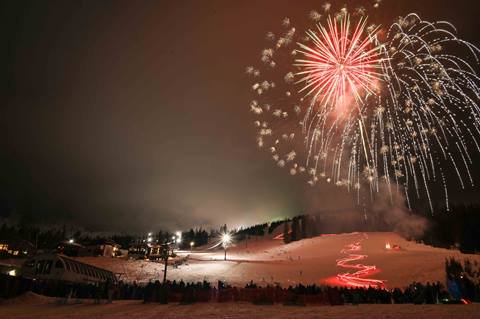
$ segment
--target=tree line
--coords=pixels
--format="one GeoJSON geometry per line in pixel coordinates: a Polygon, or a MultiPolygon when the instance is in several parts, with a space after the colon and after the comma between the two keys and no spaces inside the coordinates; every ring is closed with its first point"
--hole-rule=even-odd
{"type": "MultiPolygon", "coordinates": [[[[360,231],[395,231],[373,220],[365,220],[359,216],[354,219],[342,221],[343,215],[329,215],[320,213],[313,215],[303,214],[290,218],[261,223],[233,231],[234,241],[242,241],[254,236],[260,237],[274,232],[278,227],[282,226],[283,240],[287,243],[316,236],[322,233],[328,233],[360,231]],[[338,223],[342,224],[339,229],[338,223]]],[[[465,253],[473,253],[480,252],[480,237],[476,234],[480,226],[480,205],[458,205],[452,207],[448,210],[436,209],[434,214],[423,215],[416,213],[428,219],[428,226],[425,232],[417,238],[410,238],[436,247],[449,248],[454,247],[465,253]]],[[[55,249],[60,242],[73,238],[75,242],[86,244],[95,240],[110,239],[125,248],[145,238],[145,234],[141,236],[133,233],[121,233],[107,234],[86,232],[72,227],[57,227],[43,228],[33,225],[23,224],[13,225],[2,223],[0,227],[0,240],[25,240],[30,242],[38,249],[44,250],[55,249]]],[[[228,226],[224,225],[217,229],[192,228],[182,232],[182,241],[179,246],[183,249],[188,249],[192,241],[195,247],[204,246],[212,239],[227,231],[228,226]]],[[[170,242],[175,234],[171,232],[161,230],[153,234],[156,242],[160,243],[170,242]]]]}
{"type": "Polygon", "coordinates": [[[480,228],[480,205],[460,205],[451,207],[448,211],[446,209],[440,210],[434,214],[427,216],[428,222],[428,227],[426,231],[420,239],[425,243],[433,246],[447,248],[454,247],[465,253],[476,253],[480,252],[480,236],[477,235],[480,228]]]}

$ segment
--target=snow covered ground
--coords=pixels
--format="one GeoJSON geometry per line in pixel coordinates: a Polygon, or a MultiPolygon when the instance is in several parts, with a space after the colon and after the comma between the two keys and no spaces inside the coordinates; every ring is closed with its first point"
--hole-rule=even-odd
{"type": "MultiPolygon", "coordinates": [[[[198,281],[206,280],[213,282],[224,280],[233,285],[244,285],[251,280],[259,284],[278,283],[284,286],[299,283],[333,283],[337,274],[346,271],[336,266],[336,260],[345,256],[340,251],[347,245],[361,240],[365,235],[361,233],[326,235],[299,241],[284,245],[282,241],[273,239],[273,236],[248,240],[248,242],[237,242],[235,246],[228,249],[227,261],[223,261],[223,250],[200,250],[179,252],[179,257],[188,257],[188,263],[175,268],[168,266],[168,280],[198,281]]],[[[385,280],[386,287],[403,287],[415,281],[426,282],[445,281],[444,260],[451,256],[462,259],[468,258],[480,261],[480,255],[465,255],[455,250],[442,249],[407,241],[394,233],[386,232],[384,233],[367,233],[365,238],[361,243],[361,250],[357,253],[369,256],[359,262],[366,265],[374,265],[378,268],[372,278],[385,280]],[[401,246],[400,250],[389,250],[385,248],[386,243],[401,246]]],[[[83,257],[79,260],[120,273],[123,280],[143,282],[161,278],[163,265],[157,262],[127,260],[123,259],[83,257]]]]}
{"type": "Polygon", "coordinates": [[[32,318],[53,319],[102,318],[106,319],[139,318],[162,318],[166,319],[189,318],[223,318],[227,319],[260,318],[345,318],[354,319],[358,318],[381,319],[390,318],[407,319],[449,319],[454,318],[471,319],[480,318],[480,304],[460,305],[396,305],[320,306],[295,307],[282,305],[260,306],[244,303],[212,303],[188,305],[171,304],[167,305],[153,304],[144,304],[139,301],[116,301],[112,304],[95,305],[91,300],[86,300],[79,304],[59,305],[56,299],[36,295],[32,293],[27,294],[0,304],[0,318],[11,319],[28,319],[32,318]]]}
{"type": "MultiPolygon", "coordinates": [[[[347,245],[361,241],[361,250],[352,253],[366,255],[367,258],[355,262],[378,267],[370,278],[386,280],[386,287],[402,287],[414,281],[444,281],[444,259],[453,256],[462,259],[466,257],[480,261],[480,255],[464,255],[457,251],[436,248],[406,241],[394,233],[354,233],[352,234],[329,235],[303,240],[286,245],[280,240],[275,240],[271,237],[240,242],[228,250],[227,261],[223,261],[223,251],[198,250],[191,252],[179,252],[179,259],[188,256],[188,264],[181,265],[177,270],[169,265],[168,278],[172,280],[196,281],[205,279],[210,281],[225,280],[234,285],[243,285],[252,280],[258,283],[279,283],[283,286],[300,282],[309,283],[335,283],[336,275],[347,270],[337,266],[337,260],[347,256],[340,251],[347,245]],[[399,250],[385,248],[386,243],[400,246],[399,250]]],[[[392,318],[439,319],[456,318],[469,319],[480,318],[480,304],[460,305],[400,305],[318,306],[296,307],[279,305],[261,306],[245,303],[200,303],[192,305],[177,305],[143,304],[139,301],[116,301],[112,304],[95,305],[92,300],[83,300],[80,304],[58,305],[58,299],[28,293],[22,296],[0,303],[0,318],[16,319],[39,318],[45,319],[76,318],[233,318],[350,318],[392,318]]],[[[122,279],[129,281],[136,280],[140,282],[161,278],[163,265],[156,262],[107,258],[84,257],[78,259],[122,274],[122,279]]]]}

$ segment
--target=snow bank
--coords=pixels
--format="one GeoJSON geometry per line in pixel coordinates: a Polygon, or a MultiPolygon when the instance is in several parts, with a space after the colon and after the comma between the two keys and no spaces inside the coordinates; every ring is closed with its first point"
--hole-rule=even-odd
{"type": "Polygon", "coordinates": [[[214,303],[187,305],[175,305],[143,304],[138,301],[117,301],[112,304],[94,305],[92,301],[86,301],[81,304],[71,305],[59,305],[55,304],[33,305],[28,303],[0,306],[0,318],[17,319],[38,318],[47,319],[68,318],[73,319],[94,318],[111,319],[134,318],[163,318],[167,319],[188,318],[227,318],[231,319],[256,318],[276,318],[280,319],[293,318],[348,318],[353,319],[357,318],[382,319],[386,318],[445,319],[455,318],[470,319],[479,318],[480,304],[462,305],[370,305],[348,306],[319,306],[297,307],[277,305],[269,306],[256,306],[251,304],[237,303],[214,303]]]}

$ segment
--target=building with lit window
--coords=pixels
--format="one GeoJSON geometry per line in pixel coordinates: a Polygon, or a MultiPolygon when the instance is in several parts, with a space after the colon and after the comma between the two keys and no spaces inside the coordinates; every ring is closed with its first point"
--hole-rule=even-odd
{"type": "Polygon", "coordinates": [[[33,244],[25,240],[0,240],[0,258],[25,258],[35,253],[35,248],[33,244]]]}

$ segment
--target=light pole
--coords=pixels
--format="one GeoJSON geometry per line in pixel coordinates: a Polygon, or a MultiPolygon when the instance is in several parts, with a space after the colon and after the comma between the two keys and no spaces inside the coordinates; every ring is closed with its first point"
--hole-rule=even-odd
{"type": "Polygon", "coordinates": [[[193,247],[195,244],[192,240],[190,243],[190,251],[194,250],[193,249],[193,247]]]}
{"type": "Polygon", "coordinates": [[[173,247],[171,247],[169,243],[166,243],[161,245],[161,258],[164,262],[163,285],[164,284],[166,283],[167,275],[167,271],[168,261],[169,257],[174,257],[176,256],[173,251],[173,247]]]}
{"type": "Polygon", "coordinates": [[[229,233],[224,233],[222,236],[222,245],[224,249],[224,261],[228,260],[226,259],[227,249],[229,245],[231,242],[231,237],[229,233]]]}

